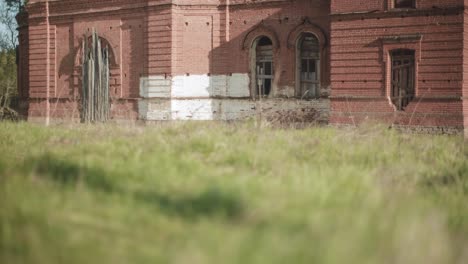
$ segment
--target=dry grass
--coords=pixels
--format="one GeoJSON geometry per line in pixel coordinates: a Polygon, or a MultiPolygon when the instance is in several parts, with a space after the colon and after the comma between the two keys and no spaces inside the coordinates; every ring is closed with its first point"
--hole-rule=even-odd
{"type": "Polygon", "coordinates": [[[47,128],[26,124],[0,123],[0,192],[0,263],[279,263],[468,263],[468,153],[461,137],[400,134],[379,126],[367,126],[357,129],[310,128],[302,130],[259,128],[252,124],[176,123],[150,127],[118,126],[64,126],[47,128]]]}

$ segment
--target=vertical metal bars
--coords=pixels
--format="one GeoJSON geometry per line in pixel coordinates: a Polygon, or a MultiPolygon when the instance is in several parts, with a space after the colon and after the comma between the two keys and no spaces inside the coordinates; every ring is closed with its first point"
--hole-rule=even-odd
{"type": "Polygon", "coordinates": [[[102,43],[95,29],[94,28],[91,37],[85,36],[82,44],[83,48],[82,83],[82,122],[85,123],[108,122],[109,118],[110,108],[109,85],[109,52],[108,47],[102,48],[102,43]]]}

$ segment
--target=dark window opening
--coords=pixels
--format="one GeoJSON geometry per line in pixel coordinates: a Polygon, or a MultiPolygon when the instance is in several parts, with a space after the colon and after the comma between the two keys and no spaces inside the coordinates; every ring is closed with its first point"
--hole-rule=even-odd
{"type": "Polygon", "coordinates": [[[273,51],[273,44],[271,40],[267,37],[263,37],[258,40],[256,48],[256,75],[257,79],[256,86],[256,96],[262,97],[263,96],[270,96],[272,89],[272,85],[274,77],[273,51]]]}
{"type": "Polygon", "coordinates": [[[394,8],[415,8],[415,0],[395,0],[394,4],[394,8]]]}
{"type": "Polygon", "coordinates": [[[303,35],[299,43],[299,54],[298,69],[300,77],[300,85],[298,93],[301,98],[315,98],[319,97],[320,93],[319,89],[320,85],[320,67],[319,40],[312,34],[308,33],[303,35]]]}
{"type": "Polygon", "coordinates": [[[396,50],[391,53],[392,60],[391,58],[392,67],[391,72],[391,98],[392,102],[398,110],[404,110],[407,105],[414,99],[415,95],[415,54],[414,50],[396,50]]]}
{"type": "Polygon", "coordinates": [[[262,37],[258,42],[258,46],[270,46],[272,45],[272,41],[267,37],[262,37]]]}

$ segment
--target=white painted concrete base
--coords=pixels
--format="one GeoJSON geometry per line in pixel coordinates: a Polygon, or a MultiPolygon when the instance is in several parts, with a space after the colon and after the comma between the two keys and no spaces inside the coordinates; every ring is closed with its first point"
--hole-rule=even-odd
{"type": "Polygon", "coordinates": [[[201,75],[168,77],[160,76],[154,76],[142,78],[140,84],[140,93],[143,98],[139,103],[139,118],[146,121],[181,120],[240,120],[256,116],[259,112],[272,113],[276,111],[301,111],[305,109],[314,109],[320,113],[321,118],[327,119],[329,110],[329,100],[318,100],[308,101],[292,99],[267,99],[260,101],[255,101],[248,99],[250,95],[249,86],[249,76],[245,74],[233,74],[232,76],[220,75],[215,76],[201,75]]]}
{"type": "Polygon", "coordinates": [[[147,99],[140,101],[139,105],[140,113],[140,119],[148,121],[177,120],[241,120],[256,116],[260,112],[267,114],[282,111],[301,111],[304,109],[315,109],[320,115],[319,119],[324,120],[328,120],[329,106],[329,100],[319,100],[307,101],[292,99],[271,99],[260,101],[255,101],[247,99],[189,99],[185,100],[169,99],[147,99]]]}
{"type": "Polygon", "coordinates": [[[204,97],[208,98],[213,97],[228,97],[237,98],[248,97],[250,96],[249,85],[249,78],[248,74],[234,74],[230,75],[212,75],[214,76],[204,75],[176,76],[175,77],[157,76],[143,77],[140,81],[140,95],[144,98],[197,98],[204,97]]]}

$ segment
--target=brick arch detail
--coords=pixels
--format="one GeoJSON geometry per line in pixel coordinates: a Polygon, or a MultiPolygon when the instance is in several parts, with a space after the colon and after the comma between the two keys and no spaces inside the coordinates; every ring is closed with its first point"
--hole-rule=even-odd
{"type": "MultiPolygon", "coordinates": [[[[119,67],[112,43],[104,36],[99,36],[101,43],[102,46],[107,46],[109,50],[109,56],[110,68],[117,68],[119,67]]],[[[83,47],[82,42],[83,38],[90,38],[90,36],[84,36],[84,37],[80,39],[79,43],[80,43],[79,47],[75,55],[74,63],[74,67],[81,67],[82,61],[83,51],[83,47]]]]}
{"type": "Polygon", "coordinates": [[[289,33],[287,41],[288,49],[291,49],[296,48],[297,42],[300,38],[303,33],[310,33],[316,36],[319,42],[320,48],[323,49],[327,44],[327,40],[325,36],[324,31],[318,26],[310,22],[310,20],[306,18],[303,22],[295,28],[289,33]]]}
{"type": "MultiPolygon", "coordinates": [[[[110,79],[111,87],[114,83],[114,87],[111,91],[111,98],[120,98],[121,86],[120,66],[118,62],[118,58],[116,55],[114,47],[118,47],[113,44],[105,34],[101,34],[99,37],[101,40],[101,45],[107,45],[109,51],[109,55],[110,79]]],[[[91,37],[87,35],[83,35],[83,37],[79,39],[79,45],[77,49],[75,54],[73,71],[74,87],[74,95],[76,99],[81,97],[82,68],[83,48],[82,42],[84,38],[88,38],[91,37]]]]}
{"type": "Polygon", "coordinates": [[[274,30],[262,24],[260,24],[248,32],[241,43],[242,43],[241,49],[243,50],[250,49],[256,39],[262,36],[268,37],[272,41],[274,50],[278,50],[280,48],[280,44],[279,39],[277,35],[274,30]]]}

